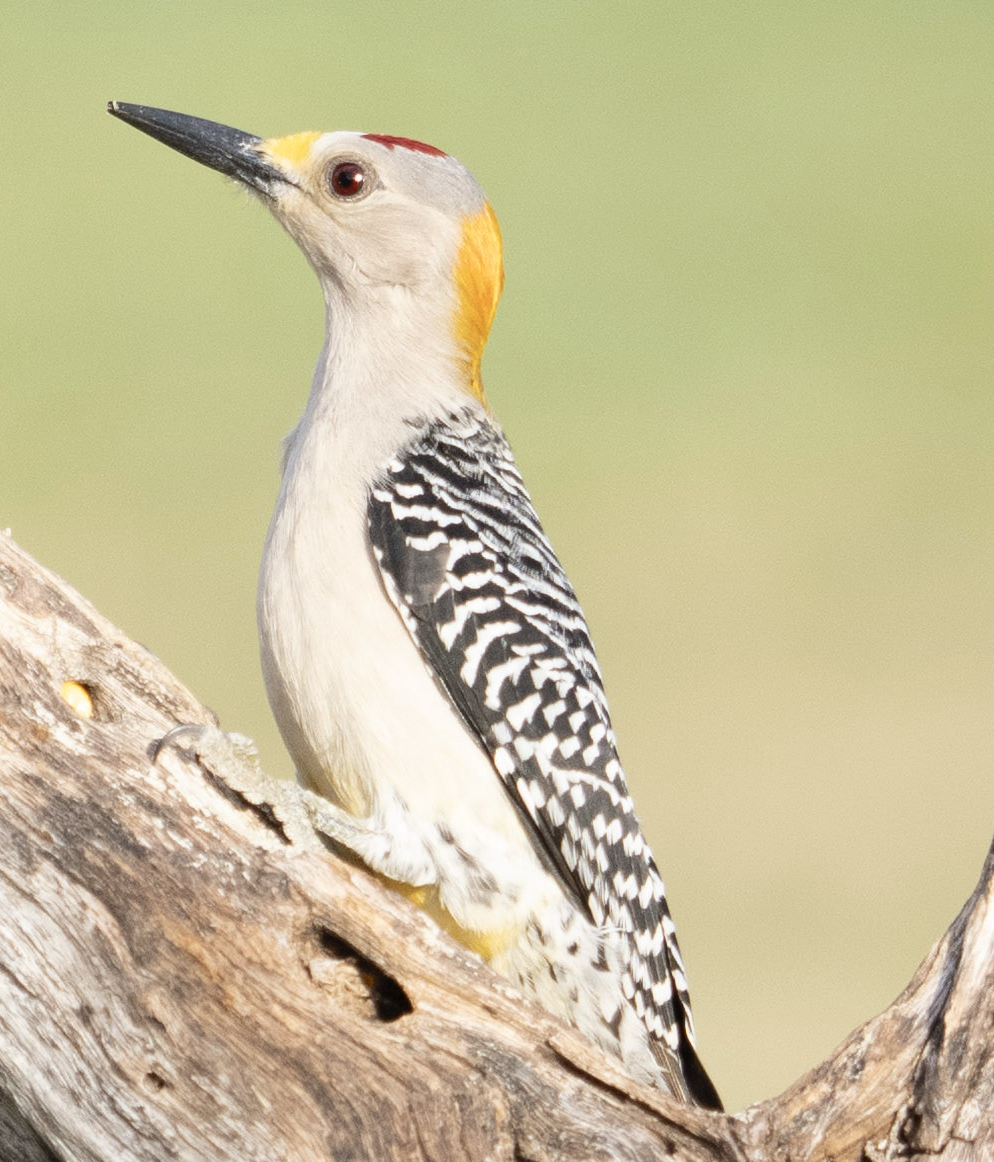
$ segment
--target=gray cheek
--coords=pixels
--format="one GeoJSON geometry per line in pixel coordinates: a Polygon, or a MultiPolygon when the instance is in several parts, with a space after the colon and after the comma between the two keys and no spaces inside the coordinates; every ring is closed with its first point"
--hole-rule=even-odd
{"type": "Polygon", "coordinates": [[[369,281],[414,289],[430,286],[436,296],[450,277],[458,244],[459,230],[456,222],[429,208],[409,205],[377,205],[370,199],[368,210],[363,206],[361,217],[357,214],[354,234],[343,240],[350,250],[356,265],[369,281]]]}
{"type": "Polygon", "coordinates": [[[414,289],[428,284],[424,263],[416,261],[412,256],[403,251],[394,248],[394,243],[385,242],[379,246],[364,245],[354,257],[355,267],[360,276],[370,283],[381,285],[390,285],[414,289]]]}

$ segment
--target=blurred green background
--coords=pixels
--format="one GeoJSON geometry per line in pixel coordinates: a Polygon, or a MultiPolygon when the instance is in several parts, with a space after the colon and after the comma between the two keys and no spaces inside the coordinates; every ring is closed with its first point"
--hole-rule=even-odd
{"type": "Polygon", "coordinates": [[[484,368],[488,390],[594,628],[631,783],[668,884],[691,977],[703,1055],[731,1109],[777,1092],[896,995],[972,889],[994,826],[993,337],[994,306],[994,21],[989,5],[953,0],[936,3],[431,3],[88,4],[5,6],[2,43],[3,401],[0,425],[0,524],[160,656],[234,728],[255,735],[270,770],[290,773],[258,677],[254,620],[255,569],[277,486],[278,443],[301,412],[323,331],[317,284],[292,244],[245,193],[104,114],[108,98],[166,106],[265,134],[350,127],[424,138],[465,160],[487,189],[504,225],[508,282],[484,368]]]}

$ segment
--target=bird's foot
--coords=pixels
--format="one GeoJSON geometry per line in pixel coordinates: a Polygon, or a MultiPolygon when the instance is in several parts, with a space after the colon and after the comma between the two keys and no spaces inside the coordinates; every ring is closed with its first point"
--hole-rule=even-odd
{"type": "Polygon", "coordinates": [[[245,735],[202,724],[184,724],[174,728],[156,742],[152,752],[153,762],[157,762],[165,750],[172,749],[192,753],[221,789],[230,797],[256,811],[268,825],[279,831],[288,843],[299,848],[325,849],[325,845],[316,832],[304,800],[305,792],[295,783],[273,778],[262,769],[254,742],[245,735]]]}
{"type": "Polygon", "coordinates": [[[437,871],[429,849],[410,828],[353,816],[332,801],[296,783],[272,778],[261,769],[254,743],[244,735],[225,732],[214,726],[190,724],[174,728],[156,743],[151,756],[155,762],[168,747],[192,753],[221,790],[241,804],[252,808],[268,825],[282,833],[286,842],[300,849],[328,851],[329,847],[341,854],[350,853],[364,865],[390,879],[417,887],[436,881],[437,871]]]}

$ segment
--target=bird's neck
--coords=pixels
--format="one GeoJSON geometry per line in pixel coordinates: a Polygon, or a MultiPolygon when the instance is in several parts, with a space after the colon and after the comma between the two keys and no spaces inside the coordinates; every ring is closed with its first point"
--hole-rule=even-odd
{"type": "Polygon", "coordinates": [[[287,473],[303,459],[329,481],[371,473],[378,469],[430,419],[465,406],[484,406],[478,392],[478,365],[469,367],[451,320],[453,307],[438,295],[416,293],[402,287],[390,287],[364,301],[360,310],[345,300],[339,287],[325,287],[327,312],[325,340],[302,421],[288,440],[284,464],[287,473]]]}

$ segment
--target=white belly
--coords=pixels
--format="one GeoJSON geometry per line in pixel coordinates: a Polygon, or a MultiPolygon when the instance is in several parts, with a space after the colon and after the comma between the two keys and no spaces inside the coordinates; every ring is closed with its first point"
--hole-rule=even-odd
{"type": "MultiPolygon", "coordinates": [[[[263,671],[271,705],[302,782],[374,829],[396,832],[399,850],[415,841],[428,853],[442,902],[461,928],[514,926],[541,901],[560,896],[559,887],[543,868],[522,822],[490,760],[427,669],[410,634],[384,591],[366,534],[365,497],[315,492],[305,468],[288,474],[268,536],[260,576],[258,611],[263,671]],[[477,899],[467,883],[467,855],[478,869],[477,884],[490,878],[502,887],[498,898],[477,899]]],[[[402,877],[384,867],[374,869],[394,879],[402,877]]]]}

